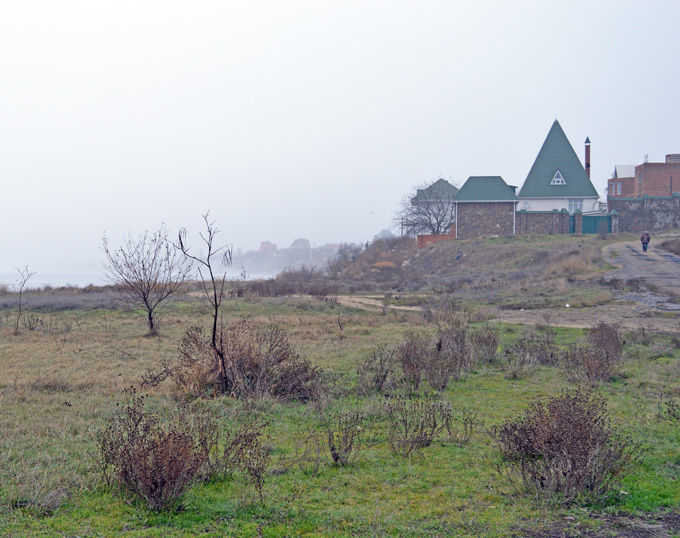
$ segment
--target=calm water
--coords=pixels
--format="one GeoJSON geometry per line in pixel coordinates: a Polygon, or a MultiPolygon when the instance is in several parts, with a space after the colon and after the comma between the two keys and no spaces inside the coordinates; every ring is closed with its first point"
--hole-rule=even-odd
{"type": "MultiPolygon", "coordinates": [[[[42,273],[38,272],[31,277],[27,284],[27,288],[40,288],[46,286],[58,287],[67,286],[84,287],[90,285],[100,286],[109,284],[102,273],[42,273]]],[[[11,288],[17,281],[19,277],[18,271],[15,273],[0,273],[0,285],[6,285],[11,288]]],[[[247,274],[247,280],[266,279],[271,277],[271,275],[256,275],[247,274]]],[[[226,278],[234,280],[241,280],[240,276],[236,274],[229,274],[226,278]]]]}
{"type": "MultiPolygon", "coordinates": [[[[99,273],[46,273],[36,272],[27,283],[27,287],[32,288],[39,288],[45,286],[57,287],[71,285],[69,286],[83,287],[90,285],[104,285],[108,283],[104,278],[103,274],[99,273]]],[[[19,277],[18,271],[14,273],[0,273],[0,283],[11,287],[16,283],[19,277]]]]}

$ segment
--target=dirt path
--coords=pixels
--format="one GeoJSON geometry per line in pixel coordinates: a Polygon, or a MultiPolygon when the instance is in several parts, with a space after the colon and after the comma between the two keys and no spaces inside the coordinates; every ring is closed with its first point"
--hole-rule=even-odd
{"type": "Polygon", "coordinates": [[[659,294],[670,296],[680,294],[680,257],[673,255],[651,245],[647,252],[643,252],[640,242],[623,242],[610,245],[603,249],[603,255],[607,261],[620,267],[608,274],[608,278],[618,278],[625,280],[640,278],[658,289],[659,294]]]}
{"type": "MultiPolygon", "coordinates": [[[[490,317],[503,322],[526,324],[546,324],[569,327],[584,328],[591,327],[599,321],[615,322],[625,329],[638,329],[642,327],[648,330],[669,332],[680,330],[680,305],[677,300],[680,295],[680,258],[659,249],[653,247],[644,253],[639,242],[623,242],[610,245],[602,249],[605,260],[618,267],[606,274],[605,278],[624,280],[641,279],[654,287],[654,292],[617,293],[616,302],[600,306],[579,309],[567,307],[556,309],[504,310],[493,307],[488,308],[490,317]]],[[[381,296],[338,296],[337,300],[345,306],[367,310],[380,311],[386,308],[390,310],[420,312],[423,308],[416,306],[384,306],[381,296]]]]}

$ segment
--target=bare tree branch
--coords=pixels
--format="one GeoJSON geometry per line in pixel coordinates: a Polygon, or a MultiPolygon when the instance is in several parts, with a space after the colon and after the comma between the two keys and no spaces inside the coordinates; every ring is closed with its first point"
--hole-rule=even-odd
{"type": "Polygon", "coordinates": [[[30,272],[27,265],[22,269],[15,267],[20,276],[20,278],[16,281],[15,286],[17,290],[19,295],[18,308],[18,313],[13,334],[18,336],[19,332],[19,326],[20,320],[22,313],[22,294],[26,286],[28,281],[32,276],[36,274],[35,272],[30,272]]]}
{"type": "Polygon", "coordinates": [[[444,234],[449,233],[451,225],[455,223],[455,204],[453,199],[458,189],[442,178],[434,182],[415,187],[408,195],[403,198],[394,221],[395,226],[401,229],[403,235],[415,236],[419,234],[444,234]]]}
{"type": "Polygon", "coordinates": [[[225,266],[231,265],[233,248],[230,244],[219,247],[214,246],[215,236],[220,232],[215,227],[214,221],[209,220],[209,210],[203,217],[206,227],[206,231],[199,234],[207,250],[207,255],[203,258],[191,254],[186,238],[187,234],[185,229],[181,229],[178,235],[178,241],[174,246],[188,259],[198,264],[198,269],[205,295],[213,310],[213,318],[211,340],[211,346],[218,364],[221,388],[223,394],[227,392],[227,374],[224,349],[221,342],[217,341],[219,310],[222,303],[226,281],[226,270],[221,277],[216,275],[214,264],[217,258],[221,257],[221,263],[225,266]]]}

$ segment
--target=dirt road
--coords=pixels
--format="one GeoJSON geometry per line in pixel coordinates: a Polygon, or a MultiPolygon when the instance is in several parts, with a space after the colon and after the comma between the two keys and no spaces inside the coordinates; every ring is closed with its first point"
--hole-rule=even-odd
{"type": "MultiPolygon", "coordinates": [[[[645,254],[639,242],[622,242],[609,245],[603,249],[603,256],[608,262],[618,267],[604,275],[608,279],[617,278],[623,281],[641,279],[652,286],[655,291],[629,292],[618,292],[615,302],[600,306],[579,309],[567,307],[556,309],[506,310],[492,307],[488,309],[491,317],[500,321],[513,323],[534,324],[541,323],[569,327],[588,328],[600,321],[617,322],[624,328],[635,329],[643,327],[648,330],[669,332],[680,330],[680,258],[652,246],[645,254]]],[[[341,296],[337,298],[342,305],[368,310],[381,310],[385,307],[380,296],[341,296]]],[[[421,307],[389,306],[389,310],[422,311],[421,307]]]]}

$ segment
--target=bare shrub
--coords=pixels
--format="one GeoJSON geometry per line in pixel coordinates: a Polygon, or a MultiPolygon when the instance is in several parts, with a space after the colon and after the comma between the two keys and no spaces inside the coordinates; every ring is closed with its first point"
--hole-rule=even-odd
{"type": "Polygon", "coordinates": [[[145,398],[130,390],[128,394],[128,401],[97,435],[97,451],[96,459],[103,477],[107,484],[115,483],[144,500],[151,510],[160,511],[175,507],[209,457],[210,439],[205,437],[206,433],[214,431],[214,424],[205,424],[196,430],[193,426],[186,407],[173,420],[165,422],[155,413],[145,409],[145,398]]]}
{"type": "Polygon", "coordinates": [[[599,322],[590,329],[587,334],[587,340],[590,345],[601,350],[608,358],[608,360],[615,364],[621,361],[623,352],[623,343],[618,325],[599,322]]]}
{"type": "Polygon", "coordinates": [[[479,327],[474,328],[469,331],[469,340],[474,362],[486,364],[493,362],[496,358],[500,339],[499,334],[497,329],[486,324],[479,327]]]}
{"type": "Polygon", "coordinates": [[[391,391],[397,385],[397,376],[394,350],[389,348],[384,344],[379,344],[369,352],[359,365],[357,369],[357,394],[360,396],[365,396],[373,392],[384,393],[391,391]]]}
{"type": "Polygon", "coordinates": [[[608,414],[604,397],[592,392],[573,391],[564,393],[558,396],[534,401],[522,416],[505,422],[494,429],[494,435],[498,443],[509,476],[520,478],[527,489],[539,499],[558,504],[568,504],[594,501],[602,498],[618,488],[620,480],[636,469],[641,460],[641,449],[628,437],[616,431],[608,414]]]}
{"type": "Polygon", "coordinates": [[[264,433],[267,423],[255,422],[254,423],[242,426],[238,431],[227,433],[224,443],[224,450],[221,462],[223,471],[230,474],[235,470],[240,470],[246,480],[254,487],[258,494],[261,503],[264,499],[264,486],[268,468],[271,458],[270,452],[267,446],[263,441],[265,437],[264,433]]]}
{"type": "Polygon", "coordinates": [[[401,368],[406,382],[410,384],[414,390],[418,390],[427,358],[428,352],[428,343],[425,336],[414,331],[410,331],[405,334],[403,341],[395,347],[395,355],[397,362],[401,368]]]}
{"type": "Polygon", "coordinates": [[[272,397],[291,400],[305,401],[319,399],[325,392],[322,370],[299,356],[283,331],[277,328],[259,325],[247,320],[241,320],[219,328],[217,340],[220,360],[216,360],[215,350],[210,340],[200,327],[194,326],[187,329],[180,345],[177,360],[163,363],[158,369],[148,372],[142,380],[143,386],[154,386],[168,378],[172,379],[188,399],[221,394],[225,385],[228,395],[241,398],[259,398],[272,397]]]}
{"type": "Polygon", "coordinates": [[[247,320],[242,320],[223,328],[220,335],[220,346],[224,352],[227,382],[230,393],[238,397],[251,397],[260,398],[266,396],[304,401],[317,399],[323,391],[321,370],[299,356],[283,331],[277,328],[257,325],[247,320]]]}
{"type": "Polygon", "coordinates": [[[662,398],[662,402],[665,409],[660,410],[659,416],[671,422],[675,423],[680,424],[680,403],[678,400],[668,397],[666,398],[662,398]]]}
{"type": "Polygon", "coordinates": [[[20,469],[15,470],[12,474],[11,484],[6,481],[3,485],[6,492],[1,503],[12,509],[25,509],[37,515],[48,516],[57,511],[69,498],[74,485],[70,480],[66,480],[52,468],[46,469],[44,465],[22,465],[20,469]]]}
{"type": "Polygon", "coordinates": [[[342,466],[346,466],[357,456],[361,446],[361,441],[364,431],[364,427],[365,417],[363,413],[355,411],[347,412],[326,416],[322,416],[322,426],[326,433],[328,449],[332,460],[335,465],[342,466]]]}
{"type": "Polygon", "coordinates": [[[467,444],[475,431],[485,423],[481,420],[477,412],[467,407],[462,407],[460,410],[452,412],[446,427],[449,434],[456,444],[460,446],[467,444]]]}
{"type": "Polygon", "coordinates": [[[563,360],[565,365],[567,378],[574,382],[579,382],[588,384],[594,386],[600,383],[609,381],[614,375],[621,355],[613,354],[604,347],[596,347],[593,345],[576,345],[565,352],[563,360]]]}
{"type": "Polygon", "coordinates": [[[538,365],[534,355],[521,344],[516,344],[506,349],[503,354],[505,375],[506,379],[514,380],[523,378],[529,375],[538,365]]]}
{"type": "Polygon", "coordinates": [[[556,343],[556,331],[554,327],[546,326],[534,327],[525,325],[514,347],[523,353],[530,355],[533,361],[538,364],[552,366],[557,364],[559,360],[559,352],[556,343]]]}
{"type": "Polygon", "coordinates": [[[383,406],[384,412],[388,420],[388,428],[387,437],[388,443],[395,456],[409,457],[412,452],[420,450],[430,445],[435,438],[448,426],[452,412],[449,402],[434,400],[422,397],[407,398],[400,396],[385,401],[383,406]]]}
{"type": "Polygon", "coordinates": [[[461,379],[466,369],[470,367],[472,362],[471,349],[468,336],[468,325],[462,321],[458,321],[451,324],[446,327],[439,329],[436,336],[435,346],[437,354],[441,355],[444,364],[448,366],[451,377],[455,379],[461,379]]]}

